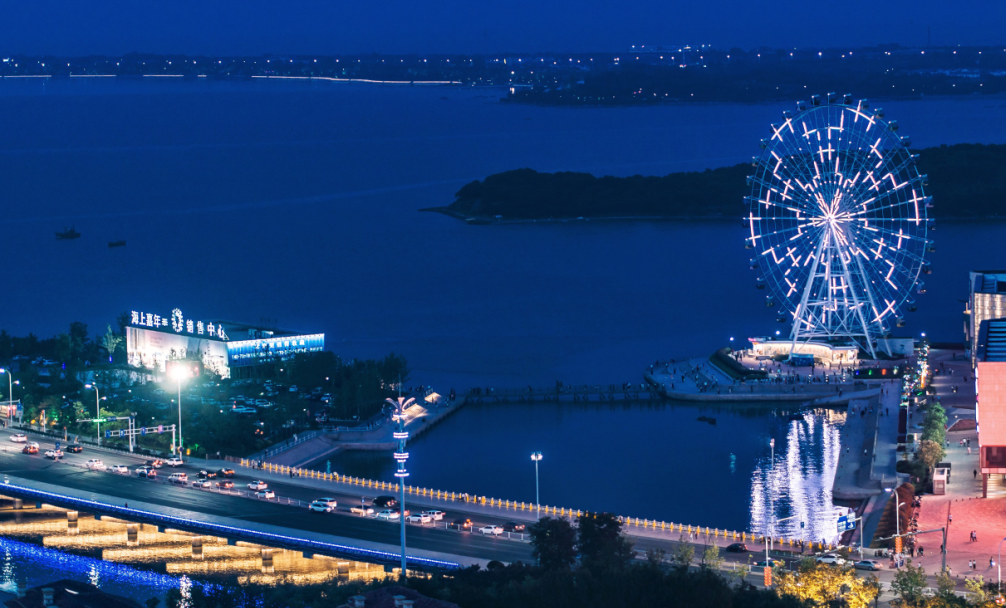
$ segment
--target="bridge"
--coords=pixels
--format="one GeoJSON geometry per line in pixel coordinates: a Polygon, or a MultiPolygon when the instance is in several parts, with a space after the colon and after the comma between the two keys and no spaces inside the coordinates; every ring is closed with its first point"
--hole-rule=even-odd
{"type": "Polygon", "coordinates": [[[477,388],[471,389],[464,395],[468,403],[490,403],[579,402],[648,401],[662,399],[661,391],[648,384],[625,383],[625,384],[562,386],[539,388],[532,387],[520,388],[477,388]]]}

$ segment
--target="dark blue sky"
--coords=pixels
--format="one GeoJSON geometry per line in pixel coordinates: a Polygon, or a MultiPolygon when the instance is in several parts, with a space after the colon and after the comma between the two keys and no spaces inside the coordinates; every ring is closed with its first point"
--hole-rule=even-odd
{"type": "Polygon", "coordinates": [[[618,2],[598,0],[512,0],[504,2],[461,0],[358,0],[353,2],[313,0],[0,0],[0,53],[117,54],[131,51],[221,54],[383,52],[453,52],[621,50],[632,44],[712,44],[720,47],[857,46],[891,42],[913,45],[926,44],[927,27],[931,27],[933,45],[1005,43],[1006,3],[1001,0],[916,1],[898,0],[791,1],[731,0],[710,1],[642,0],[618,2]]]}

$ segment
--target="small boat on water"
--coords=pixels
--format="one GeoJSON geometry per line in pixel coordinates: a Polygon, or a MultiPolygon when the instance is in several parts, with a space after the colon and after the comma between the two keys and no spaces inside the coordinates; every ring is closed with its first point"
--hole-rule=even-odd
{"type": "Polygon", "coordinates": [[[112,241],[108,243],[108,247],[110,248],[119,247],[123,247],[127,244],[125,240],[119,240],[117,241],[112,241]]]}
{"type": "Polygon", "coordinates": [[[72,226],[68,229],[65,229],[61,232],[56,232],[55,235],[57,240],[70,240],[79,238],[82,234],[76,231],[74,226],[72,226]]]}
{"type": "Polygon", "coordinates": [[[701,416],[696,419],[696,420],[701,422],[705,422],[711,425],[716,425],[716,418],[709,417],[705,416],[701,416]]]}

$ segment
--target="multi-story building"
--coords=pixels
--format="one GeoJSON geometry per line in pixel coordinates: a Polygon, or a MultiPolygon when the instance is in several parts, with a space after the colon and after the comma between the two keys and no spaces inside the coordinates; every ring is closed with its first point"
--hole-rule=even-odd
{"type": "Polygon", "coordinates": [[[965,312],[964,329],[966,347],[973,364],[977,364],[977,343],[982,322],[992,319],[999,319],[1006,318],[1006,270],[985,270],[969,272],[969,296],[965,312]]]}
{"type": "Polygon", "coordinates": [[[974,353],[977,400],[976,411],[980,464],[979,470],[982,476],[983,496],[987,496],[989,475],[1006,475],[1006,318],[983,320],[979,326],[974,353]]]}

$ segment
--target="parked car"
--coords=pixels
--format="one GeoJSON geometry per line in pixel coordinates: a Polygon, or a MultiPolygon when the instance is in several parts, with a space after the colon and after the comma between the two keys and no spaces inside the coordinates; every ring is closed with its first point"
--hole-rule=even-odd
{"type": "Polygon", "coordinates": [[[228,480],[224,480],[216,483],[216,487],[219,489],[230,489],[234,488],[234,482],[228,480]]]}
{"type": "Polygon", "coordinates": [[[398,502],[396,498],[392,496],[377,496],[372,503],[375,508],[388,508],[396,506],[398,502]]]}
{"type": "Polygon", "coordinates": [[[120,474],[124,474],[129,475],[129,468],[125,465],[120,464],[118,465],[113,465],[109,470],[113,473],[120,474]]]}
{"type": "Polygon", "coordinates": [[[47,450],[44,454],[46,458],[54,459],[60,458],[64,456],[63,452],[60,450],[47,450]]]}
{"type": "Polygon", "coordinates": [[[508,532],[512,532],[523,533],[527,527],[524,523],[516,522],[507,522],[502,525],[504,531],[508,532]]]}
{"type": "Polygon", "coordinates": [[[215,478],[217,475],[217,473],[204,470],[200,470],[197,475],[199,479],[206,479],[215,478]]]}
{"type": "Polygon", "coordinates": [[[848,561],[834,554],[824,554],[826,555],[816,556],[816,562],[831,565],[844,565],[848,561]]]}
{"type": "Polygon", "coordinates": [[[494,525],[487,525],[479,528],[479,532],[484,535],[486,534],[497,535],[501,535],[504,531],[502,526],[494,525]]]}
{"type": "Polygon", "coordinates": [[[22,453],[31,455],[32,454],[37,454],[40,450],[36,447],[31,445],[27,445],[22,449],[22,453]]]}
{"type": "Polygon", "coordinates": [[[882,569],[881,563],[875,560],[864,560],[855,562],[854,567],[857,569],[873,571],[877,571],[882,569]]]}
{"type": "Polygon", "coordinates": [[[455,520],[450,526],[462,530],[471,530],[473,527],[473,523],[470,519],[464,518],[455,520]]]}
{"type": "Polygon", "coordinates": [[[268,488],[268,484],[266,482],[259,480],[255,480],[247,484],[247,488],[250,490],[264,490],[268,488]]]}
{"type": "Polygon", "coordinates": [[[186,473],[182,472],[176,472],[171,474],[168,478],[168,483],[181,484],[186,484],[188,481],[188,477],[186,473]]]}
{"type": "Polygon", "coordinates": [[[182,459],[177,457],[170,457],[165,463],[167,466],[174,467],[182,466],[184,463],[182,459]]]}
{"type": "Polygon", "coordinates": [[[445,512],[438,510],[431,510],[427,511],[424,511],[423,514],[429,515],[434,521],[438,521],[442,520],[445,516],[445,512]]]}
{"type": "Polygon", "coordinates": [[[228,468],[223,468],[216,472],[218,476],[225,477],[233,477],[235,474],[235,470],[228,468]]]}
{"type": "Polygon", "coordinates": [[[406,520],[410,523],[417,523],[421,524],[432,523],[433,519],[428,515],[424,512],[419,514],[411,514],[407,516],[406,520]]]}
{"type": "Polygon", "coordinates": [[[155,468],[160,468],[164,465],[164,461],[158,458],[157,459],[147,460],[145,464],[148,466],[155,468]]]}
{"type": "Polygon", "coordinates": [[[394,520],[398,520],[400,517],[400,513],[397,511],[389,509],[385,509],[377,513],[376,516],[379,519],[383,519],[391,521],[394,520]]]}
{"type": "Polygon", "coordinates": [[[157,471],[153,467],[145,466],[141,466],[134,470],[139,477],[150,478],[155,478],[157,475],[157,471]]]}
{"type": "Polygon", "coordinates": [[[27,440],[27,436],[23,433],[17,433],[10,436],[10,441],[18,443],[25,443],[27,440]]]}
{"type": "Polygon", "coordinates": [[[105,471],[107,468],[101,459],[93,459],[88,460],[84,465],[89,469],[94,470],[105,471]]]}
{"type": "Polygon", "coordinates": [[[261,499],[272,499],[276,497],[274,491],[265,489],[255,492],[255,497],[261,499]]]}
{"type": "Polygon", "coordinates": [[[313,501],[308,507],[310,511],[317,512],[331,512],[335,511],[336,505],[335,499],[323,498],[313,501]]]}
{"type": "Polygon", "coordinates": [[[374,510],[372,507],[363,505],[351,507],[350,512],[362,516],[368,516],[374,514],[374,510]]]}
{"type": "Polygon", "coordinates": [[[748,551],[746,544],[742,543],[732,543],[725,548],[726,552],[742,553],[748,551]]]}

